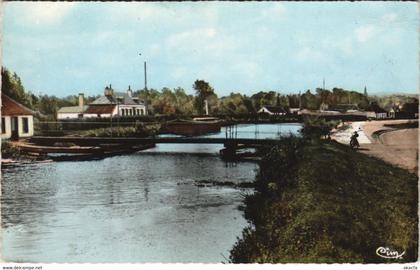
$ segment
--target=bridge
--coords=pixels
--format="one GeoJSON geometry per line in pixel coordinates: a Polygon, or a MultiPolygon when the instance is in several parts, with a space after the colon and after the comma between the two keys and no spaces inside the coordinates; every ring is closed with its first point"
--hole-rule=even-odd
{"type": "Polygon", "coordinates": [[[226,133],[226,138],[190,137],[149,137],[145,138],[125,137],[62,137],[36,136],[29,139],[29,143],[22,142],[15,145],[23,151],[42,154],[55,153],[60,153],[82,155],[89,155],[97,157],[103,157],[118,154],[130,153],[153,147],[157,144],[221,144],[225,146],[220,151],[221,158],[227,159],[254,159],[258,158],[255,152],[241,152],[237,150],[243,149],[256,148],[268,145],[275,145],[279,141],[275,139],[264,139],[236,138],[236,134],[230,134],[226,133]],[[70,144],[78,145],[76,146],[67,146],[70,144]]]}
{"type": "Polygon", "coordinates": [[[261,139],[239,138],[217,138],[195,137],[149,137],[145,138],[125,137],[59,137],[35,136],[30,139],[30,142],[39,145],[43,145],[47,146],[56,144],[57,143],[70,143],[82,146],[96,146],[106,144],[133,145],[156,144],[222,144],[226,147],[237,145],[247,145],[252,146],[273,145],[279,142],[275,139],[261,139]]]}

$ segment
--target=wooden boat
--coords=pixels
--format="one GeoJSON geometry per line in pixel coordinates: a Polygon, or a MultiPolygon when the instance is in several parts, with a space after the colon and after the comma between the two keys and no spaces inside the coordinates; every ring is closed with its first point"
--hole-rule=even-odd
{"type": "Polygon", "coordinates": [[[178,135],[189,136],[193,136],[202,135],[210,133],[216,133],[221,131],[221,127],[222,123],[218,118],[212,117],[202,117],[198,118],[193,118],[193,120],[177,120],[172,122],[168,122],[166,128],[167,126],[167,132],[178,135]]]}
{"type": "Polygon", "coordinates": [[[133,153],[139,151],[151,148],[155,146],[154,144],[133,145],[119,144],[102,144],[95,146],[52,146],[38,145],[21,141],[14,144],[21,151],[25,152],[29,154],[34,154],[48,156],[53,160],[56,161],[85,160],[100,159],[111,156],[125,154],[133,153]]]}

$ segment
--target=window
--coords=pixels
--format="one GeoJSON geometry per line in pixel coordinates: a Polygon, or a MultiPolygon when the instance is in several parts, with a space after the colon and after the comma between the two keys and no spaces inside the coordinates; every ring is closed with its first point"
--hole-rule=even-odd
{"type": "Polygon", "coordinates": [[[29,122],[28,117],[22,117],[23,133],[29,133],[29,122]]]}
{"type": "Polygon", "coordinates": [[[1,119],[1,132],[2,134],[6,133],[6,125],[5,127],[6,123],[5,124],[5,119],[3,116],[1,119]]]}

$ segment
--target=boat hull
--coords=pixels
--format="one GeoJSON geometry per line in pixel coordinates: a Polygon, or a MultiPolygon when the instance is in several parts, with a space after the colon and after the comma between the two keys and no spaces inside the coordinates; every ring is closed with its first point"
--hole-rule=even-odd
{"type": "Polygon", "coordinates": [[[193,136],[202,135],[210,133],[216,133],[221,131],[221,121],[208,121],[204,122],[196,121],[178,121],[176,122],[171,122],[167,124],[167,132],[178,135],[189,136],[193,136]]]}

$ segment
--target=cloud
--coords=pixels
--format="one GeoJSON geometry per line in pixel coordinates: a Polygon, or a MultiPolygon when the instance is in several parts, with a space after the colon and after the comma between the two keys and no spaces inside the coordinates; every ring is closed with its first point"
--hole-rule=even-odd
{"type": "Polygon", "coordinates": [[[356,40],[362,43],[366,42],[373,38],[377,33],[378,31],[376,27],[372,25],[366,25],[364,26],[363,26],[356,28],[354,32],[355,34],[356,40]]]}
{"type": "Polygon", "coordinates": [[[323,47],[324,50],[328,50],[331,51],[331,49],[336,49],[341,53],[343,53],[347,55],[351,55],[353,52],[353,40],[351,36],[347,36],[343,38],[331,39],[332,38],[323,41],[322,43],[323,47]]]}
{"type": "Polygon", "coordinates": [[[176,67],[172,72],[172,74],[171,74],[174,79],[180,79],[186,75],[188,74],[188,70],[184,67],[176,67]]]}
{"type": "Polygon", "coordinates": [[[184,54],[188,55],[189,58],[200,62],[202,61],[218,59],[222,59],[232,54],[236,53],[234,49],[238,46],[239,42],[236,38],[213,27],[207,27],[203,28],[198,28],[186,31],[177,32],[167,37],[163,45],[164,49],[171,59],[175,55],[184,54]]]}
{"type": "Polygon", "coordinates": [[[396,21],[398,17],[395,13],[389,13],[387,14],[386,14],[382,16],[382,20],[386,23],[392,23],[396,21]]]}
{"type": "Polygon", "coordinates": [[[323,60],[323,55],[320,51],[313,49],[315,48],[308,47],[304,47],[297,51],[296,58],[297,60],[302,62],[307,61],[320,61],[322,58],[323,60]]]}
{"type": "Polygon", "coordinates": [[[176,47],[189,44],[194,44],[207,42],[215,37],[217,33],[216,29],[212,28],[197,28],[199,29],[194,29],[189,31],[185,31],[173,34],[167,40],[167,45],[171,47],[176,47]]]}
{"type": "Polygon", "coordinates": [[[232,68],[233,71],[238,73],[246,81],[248,81],[258,79],[262,79],[263,71],[263,69],[261,65],[252,61],[248,61],[244,60],[240,62],[237,62],[239,63],[233,65],[232,68]]]}
{"type": "Polygon", "coordinates": [[[185,26],[183,27],[190,27],[192,23],[197,24],[205,24],[205,23],[217,21],[220,12],[217,3],[201,3],[198,5],[179,5],[171,3],[159,2],[148,3],[146,2],[131,2],[129,3],[115,2],[113,3],[103,3],[103,9],[104,17],[111,22],[120,23],[122,19],[127,22],[145,24],[147,24],[152,27],[161,28],[163,27],[170,28],[185,26]]]}
{"type": "Polygon", "coordinates": [[[15,22],[20,22],[26,26],[47,25],[53,25],[61,22],[72,10],[78,3],[66,2],[57,3],[51,2],[33,2],[29,3],[27,2],[19,3],[14,2],[10,3],[5,3],[4,13],[11,11],[17,11],[19,15],[19,19],[15,22]]]}
{"type": "Polygon", "coordinates": [[[275,5],[269,8],[264,9],[261,11],[261,15],[264,20],[277,20],[282,19],[285,17],[286,13],[286,9],[283,4],[275,3],[275,5]]]}

